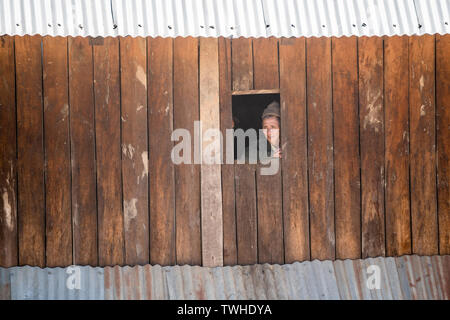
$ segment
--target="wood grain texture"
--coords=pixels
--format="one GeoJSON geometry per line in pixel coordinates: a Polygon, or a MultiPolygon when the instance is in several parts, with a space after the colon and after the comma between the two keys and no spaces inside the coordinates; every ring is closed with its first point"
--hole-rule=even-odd
{"type": "Polygon", "coordinates": [[[236,205],[237,233],[237,244],[238,248],[237,253],[238,254],[237,263],[241,265],[258,264],[257,233],[256,180],[255,174],[257,165],[249,164],[235,164],[235,171],[236,205]]]}
{"type": "Polygon", "coordinates": [[[219,99],[220,107],[220,125],[224,141],[223,148],[223,163],[221,167],[222,173],[221,177],[222,181],[222,199],[223,221],[223,255],[224,265],[233,265],[237,264],[236,218],[235,206],[234,163],[230,164],[226,163],[228,152],[233,149],[228,150],[229,146],[226,141],[226,129],[233,129],[232,124],[232,107],[231,84],[231,40],[221,37],[219,37],[219,87],[220,95],[219,99]]]}
{"type": "Polygon", "coordinates": [[[69,78],[71,157],[72,181],[72,208],[73,230],[73,263],[79,265],[89,265],[94,266],[98,264],[97,219],[96,178],[95,145],[93,69],[93,51],[88,38],[77,37],[68,39],[69,45],[69,78]]]}
{"type": "Polygon", "coordinates": [[[45,154],[46,166],[45,170],[46,178],[46,266],[51,267],[64,267],[72,264],[72,229],[71,196],[70,144],[69,127],[69,110],[67,38],[57,37],[43,37],[43,76],[44,98],[44,122],[45,154]]]}
{"type": "Polygon", "coordinates": [[[437,164],[438,211],[439,227],[439,254],[443,255],[450,254],[450,143],[450,76],[450,60],[447,53],[450,52],[450,35],[436,35],[436,104],[437,164]]]}
{"type": "Polygon", "coordinates": [[[2,80],[0,83],[0,244],[0,266],[5,268],[18,265],[17,226],[17,164],[16,153],[17,149],[16,140],[16,127],[15,82],[14,37],[8,36],[0,36],[0,77],[2,80]]]}
{"type": "Polygon", "coordinates": [[[122,169],[125,246],[125,264],[147,264],[149,260],[149,237],[148,174],[148,140],[147,91],[147,51],[145,38],[139,38],[128,37],[120,38],[121,91],[122,145],[122,169]]]}
{"type": "Polygon", "coordinates": [[[311,259],[317,259],[322,260],[335,258],[334,206],[333,159],[332,94],[331,63],[331,38],[308,38],[306,51],[307,57],[307,100],[308,128],[308,158],[310,206],[311,259]]]}
{"type": "Polygon", "coordinates": [[[199,43],[200,47],[199,54],[200,66],[199,64],[200,117],[202,128],[202,154],[201,177],[201,223],[202,245],[202,265],[209,267],[223,266],[223,226],[222,203],[220,151],[221,143],[220,136],[216,136],[211,139],[207,137],[208,130],[220,130],[219,82],[218,40],[214,38],[201,38],[199,43]]]}
{"type": "Polygon", "coordinates": [[[122,190],[121,185],[120,130],[120,94],[119,61],[119,38],[105,38],[102,44],[93,46],[94,62],[95,133],[96,141],[97,202],[98,220],[98,254],[100,266],[115,265],[123,265],[125,261],[124,256],[124,226],[121,199],[122,190]]]}
{"type": "Polygon", "coordinates": [[[15,37],[17,113],[17,137],[18,159],[18,208],[19,256],[19,265],[45,266],[45,192],[44,169],[43,126],[42,78],[41,43],[42,38],[38,36],[26,36],[22,37],[15,37]]]}
{"type": "Polygon", "coordinates": [[[408,90],[408,82],[404,79],[409,79],[408,54],[408,37],[385,37],[384,55],[385,121],[385,135],[386,201],[386,250],[388,256],[411,254],[410,209],[409,176],[409,130],[408,115],[409,111],[408,90]]]}
{"type": "Polygon", "coordinates": [[[332,38],[333,101],[334,155],[335,211],[336,245],[336,259],[357,259],[361,257],[361,214],[360,183],[359,128],[358,105],[358,78],[357,37],[350,37],[332,38]]]}
{"type": "MultiPolygon", "coordinates": [[[[176,213],[176,257],[177,264],[201,265],[201,239],[200,216],[200,164],[183,164],[175,165],[176,213]]],[[[198,55],[198,38],[186,37],[188,38],[174,38],[174,129],[181,128],[189,130],[191,137],[192,151],[192,158],[194,158],[194,121],[199,121],[199,104],[198,55]]]]}
{"type": "Polygon", "coordinates": [[[410,153],[411,202],[412,246],[412,253],[422,255],[433,255],[438,254],[438,236],[436,182],[435,115],[435,36],[425,35],[423,36],[413,36],[409,38],[409,87],[410,153]]]}
{"type": "Polygon", "coordinates": [[[385,201],[384,156],[385,152],[384,145],[384,93],[383,88],[384,84],[383,61],[383,39],[379,37],[362,37],[358,39],[359,99],[359,108],[361,168],[361,248],[362,258],[384,256],[385,252],[385,212],[384,207],[385,201]]]}
{"type": "MultiPolygon", "coordinates": [[[[282,190],[281,160],[277,172],[275,175],[264,175],[260,174],[260,168],[268,166],[262,164],[258,166],[256,176],[258,227],[258,263],[276,263],[280,264],[284,262],[283,229],[282,190]]],[[[278,40],[275,38],[261,38],[253,40],[254,80],[254,89],[270,89],[279,87],[278,58],[278,40]]]]}
{"type": "Polygon", "coordinates": [[[232,90],[236,91],[239,90],[249,90],[254,89],[253,78],[253,60],[252,43],[252,39],[248,38],[240,38],[231,40],[232,50],[232,90]]]}
{"type": "Polygon", "coordinates": [[[283,150],[282,166],[283,202],[284,236],[285,263],[291,263],[310,259],[308,186],[307,149],[306,94],[306,79],[305,38],[296,38],[290,43],[281,40],[279,48],[280,62],[280,78],[281,128],[282,144],[286,144],[283,150]]]}
{"type": "Polygon", "coordinates": [[[254,72],[254,89],[268,89],[279,88],[278,45],[278,39],[274,37],[268,38],[257,38],[253,40],[253,50],[254,72]]]}
{"type": "Polygon", "coordinates": [[[174,165],[171,159],[171,152],[173,145],[170,138],[173,128],[173,54],[173,38],[147,38],[148,58],[148,112],[149,164],[150,212],[150,264],[176,265],[175,229],[175,194],[174,165]]]}

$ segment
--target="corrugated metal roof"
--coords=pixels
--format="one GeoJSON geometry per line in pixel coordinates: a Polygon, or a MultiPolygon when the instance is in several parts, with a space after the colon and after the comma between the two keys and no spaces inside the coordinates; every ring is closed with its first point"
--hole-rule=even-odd
{"type": "Polygon", "coordinates": [[[70,277],[75,274],[73,267],[63,268],[13,267],[8,269],[0,268],[0,299],[182,299],[218,299],[222,300],[247,299],[372,299],[376,300],[385,299],[450,299],[450,256],[405,256],[401,257],[381,257],[362,260],[312,261],[282,265],[272,265],[230,266],[213,268],[194,266],[135,266],[95,268],[87,266],[79,268],[79,287],[68,288],[68,283],[72,283],[70,277]],[[366,268],[372,265],[378,266],[380,271],[380,289],[369,289],[367,282],[371,275],[366,268]]]}
{"type": "Polygon", "coordinates": [[[350,36],[398,35],[445,34],[450,32],[450,0],[260,0],[78,0],[65,1],[57,0],[0,0],[0,34],[17,35],[88,36],[129,36],[174,37],[178,36],[229,37],[251,37],[350,36]]]}

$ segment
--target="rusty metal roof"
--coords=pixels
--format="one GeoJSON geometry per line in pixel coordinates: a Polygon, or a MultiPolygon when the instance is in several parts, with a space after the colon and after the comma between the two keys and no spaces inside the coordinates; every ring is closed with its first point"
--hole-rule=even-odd
{"type": "Polygon", "coordinates": [[[442,34],[450,33],[450,0],[263,0],[73,0],[69,1],[51,0],[0,0],[0,34],[15,35],[90,36],[128,36],[175,37],[179,36],[208,37],[279,37],[362,36],[442,34]]]}
{"type": "Polygon", "coordinates": [[[312,299],[446,299],[450,299],[450,256],[405,256],[401,257],[380,257],[361,260],[311,261],[282,265],[272,265],[230,266],[213,268],[194,266],[135,266],[95,268],[87,266],[80,267],[55,268],[22,267],[0,268],[0,299],[140,299],[312,299]],[[378,266],[380,271],[380,289],[369,289],[367,283],[371,273],[366,270],[371,265],[378,266]],[[79,285],[74,287],[70,279],[76,268],[79,268],[79,285]]]}

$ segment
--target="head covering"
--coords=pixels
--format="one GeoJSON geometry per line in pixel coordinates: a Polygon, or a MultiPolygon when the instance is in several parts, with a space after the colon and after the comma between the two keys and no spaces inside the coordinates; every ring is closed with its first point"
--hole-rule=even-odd
{"type": "Polygon", "coordinates": [[[263,119],[269,116],[274,116],[280,118],[281,118],[280,111],[280,106],[278,102],[274,101],[270,103],[264,110],[261,117],[263,119]]]}

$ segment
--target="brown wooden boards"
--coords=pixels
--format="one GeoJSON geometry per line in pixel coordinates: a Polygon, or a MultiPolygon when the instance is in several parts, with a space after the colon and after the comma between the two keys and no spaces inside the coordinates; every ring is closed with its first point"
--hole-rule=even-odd
{"type": "Polygon", "coordinates": [[[253,62],[252,43],[252,39],[244,38],[232,39],[232,90],[236,91],[239,90],[249,90],[253,89],[253,62]]]}
{"type": "Polygon", "coordinates": [[[19,261],[19,265],[45,266],[45,199],[43,127],[42,83],[41,36],[15,37],[16,73],[17,115],[18,191],[19,196],[18,203],[19,261]]]}
{"type": "Polygon", "coordinates": [[[224,265],[233,265],[237,264],[236,220],[235,205],[234,164],[227,164],[226,161],[227,156],[226,129],[232,129],[232,107],[231,84],[231,40],[222,37],[218,39],[219,43],[219,87],[220,95],[219,99],[220,105],[220,124],[224,141],[223,156],[222,173],[221,177],[222,181],[222,199],[223,221],[223,259],[224,265]]]}
{"type": "Polygon", "coordinates": [[[214,38],[200,38],[199,62],[200,60],[199,70],[200,114],[202,141],[201,145],[202,149],[201,182],[201,218],[202,252],[202,265],[209,267],[223,266],[223,228],[222,205],[221,175],[220,152],[221,142],[219,133],[220,127],[219,85],[218,44],[218,40],[214,38]],[[215,135],[211,130],[216,131],[215,135]]]}
{"type": "Polygon", "coordinates": [[[386,250],[388,256],[402,255],[411,253],[410,210],[409,175],[409,149],[408,100],[408,81],[409,77],[408,66],[408,37],[393,36],[384,38],[384,64],[385,129],[385,137],[386,199],[386,250]]]}
{"type": "MultiPolygon", "coordinates": [[[[201,260],[200,197],[200,164],[187,164],[182,163],[175,166],[176,214],[176,248],[177,264],[201,265],[201,260]]],[[[189,130],[191,137],[192,163],[193,163],[195,154],[194,145],[194,121],[199,121],[199,95],[198,91],[199,87],[198,72],[198,38],[187,37],[187,38],[174,38],[174,129],[181,128],[189,130]]]]}
{"type": "Polygon", "coordinates": [[[273,37],[268,38],[257,38],[253,40],[253,50],[254,72],[254,89],[268,89],[279,88],[278,47],[278,39],[273,37]]]}
{"type": "Polygon", "coordinates": [[[437,175],[438,207],[439,229],[439,254],[443,255],[450,254],[450,142],[450,76],[450,60],[447,55],[450,51],[450,35],[436,35],[436,107],[437,151],[437,175]]]}
{"type": "Polygon", "coordinates": [[[123,220],[121,200],[121,182],[120,171],[121,167],[120,150],[120,101],[119,56],[119,40],[115,38],[105,38],[101,44],[93,43],[94,65],[95,130],[96,144],[97,192],[98,224],[98,253],[100,266],[124,264],[124,241],[123,220]]]}
{"type": "Polygon", "coordinates": [[[308,159],[310,206],[311,259],[334,259],[335,253],[334,210],[333,158],[333,138],[331,60],[331,39],[324,37],[320,38],[308,38],[306,43],[307,67],[307,103],[308,125],[308,159]]]}
{"type": "Polygon", "coordinates": [[[236,200],[237,239],[237,255],[238,253],[237,263],[243,265],[254,264],[258,263],[257,236],[257,219],[256,186],[256,176],[255,178],[256,165],[252,164],[235,164],[235,178],[236,200]]]}
{"type": "Polygon", "coordinates": [[[46,171],[46,194],[46,267],[64,267],[72,264],[72,226],[71,203],[71,181],[70,156],[68,75],[67,38],[59,37],[43,37],[43,77],[44,99],[44,127],[46,171]]]}
{"type": "Polygon", "coordinates": [[[336,245],[336,259],[357,259],[361,257],[361,240],[360,173],[359,142],[358,83],[357,37],[350,37],[332,38],[333,102],[334,155],[335,211],[336,245]]]}
{"type": "Polygon", "coordinates": [[[126,264],[145,264],[149,262],[149,228],[148,195],[148,155],[147,80],[147,64],[146,57],[147,51],[145,39],[140,37],[135,38],[129,37],[120,38],[121,89],[122,145],[122,165],[124,221],[126,264]]]}
{"type": "Polygon", "coordinates": [[[361,245],[362,258],[381,256],[385,255],[385,233],[384,192],[385,188],[384,171],[384,124],[383,57],[383,39],[379,37],[359,37],[358,42],[359,98],[359,118],[361,165],[361,245]]]}
{"type": "Polygon", "coordinates": [[[176,265],[175,246],[175,194],[174,165],[171,159],[171,152],[173,145],[171,141],[171,135],[173,127],[173,38],[147,38],[148,58],[148,119],[149,159],[150,219],[150,264],[171,265],[176,265]]]}
{"type": "Polygon", "coordinates": [[[428,35],[421,36],[410,36],[409,41],[409,107],[410,129],[410,162],[411,196],[412,253],[422,255],[433,255],[438,254],[438,236],[437,213],[436,180],[435,120],[435,37],[428,35]]]}
{"type": "Polygon", "coordinates": [[[97,217],[96,184],[95,139],[94,114],[93,71],[93,50],[89,43],[89,38],[76,37],[68,39],[69,49],[69,76],[70,118],[71,152],[72,184],[73,246],[73,263],[80,265],[97,265],[98,261],[97,238],[97,217]]]}
{"type": "Polygon", "coordinates": [[[16,193],[17,187],[16,134],[16,116],[15,93],[15,73],[14,50],[14,37],[8,36],[0,36],[0,77],[3,81],[0,81],[0,244],[0,267],[10,267],[18,264],[17,227],[17,197],[16,193]]]}
{"type": "Polygon", "coordinates": [[[309,232],[309,222],[307,154],[306,89],[305,38],[297,38],[290,42],[281,39],[279,48],[280,62],[280,76],[281,130],[282,144],[286,144],[283,149],[282,162],[283,174],[282,178],[283,192],[284,245],[285,255],[285,263],[291,263],[310,259],[309,232]]]}

